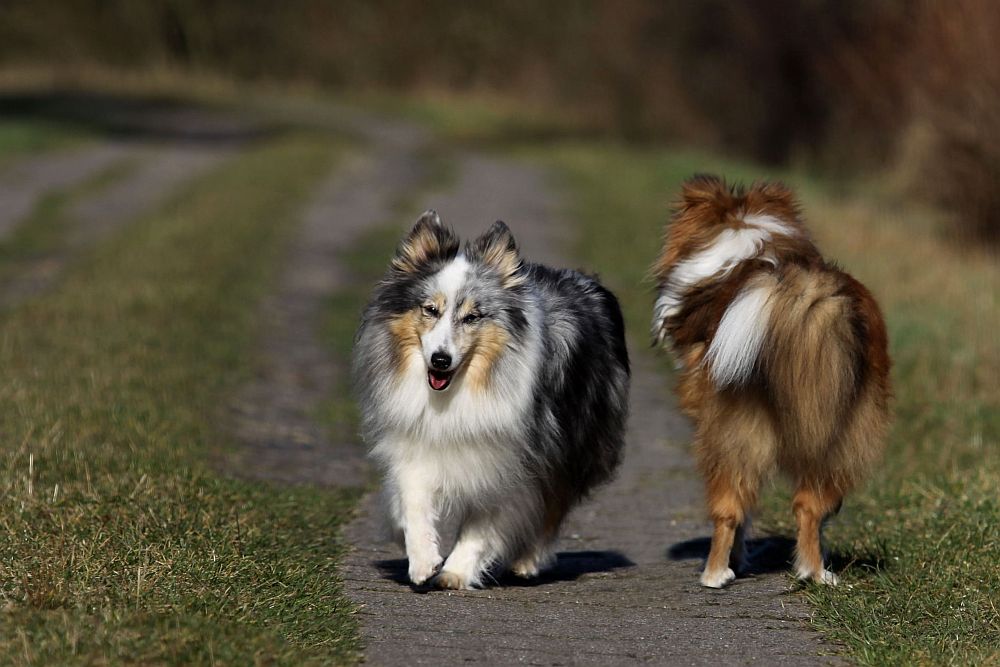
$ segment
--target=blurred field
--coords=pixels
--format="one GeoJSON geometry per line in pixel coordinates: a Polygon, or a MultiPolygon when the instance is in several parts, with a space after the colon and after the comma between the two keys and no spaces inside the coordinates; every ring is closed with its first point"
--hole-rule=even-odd
{"type": "Polygon", "coordinates": [[[737,3],[720,0],[558,0],[542,4],[520,0],[498,4],[405,0],[293,0],[288,2],[155,0],[138,6],[125,0],[35,3],[18,0],[0,5],[0,62],[8,69],[55,68],[67,82],[96,67],[113,70],[144,83],[151,73],[175,72],[225,81],[324,87],[342,92],[483,94],[531,107],[541,107],[601,134],[634,141],[666,140],[690,143],[777,165],[806,162],[841,170],[897,168],[912,196],[950,207],[943,222],[967,242],[1000,244],[1000,200],[994,192],[1000,164],[995,148],[1000,137],[1000,60],[987,57],[1000,24],[1000,11],[992,0],[958,0],[952,3],[845,0],[753,0],[737,3]]]}

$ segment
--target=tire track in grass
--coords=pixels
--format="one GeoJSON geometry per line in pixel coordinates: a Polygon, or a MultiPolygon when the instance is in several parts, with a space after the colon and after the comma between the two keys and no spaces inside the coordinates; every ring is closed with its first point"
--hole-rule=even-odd
{"type": "MultiPolygon", "coordinates": [[[[24,187],[6,216],[0,216],[0,234],[6,223],[8,239],[23,231],[21,227],[32,222],[31,214],[17,220],[13,218],[31,196],[37,197],[32,205],[36,211],[47,204],[46,199],[65,191],[81,189],[80,184],[99,177],[103,173],[122,169],[123,173],[97,188],[81,188],[87,192],[72,196],[57,213],[64,235],[45,249],[19,261],[0,289],[0,306],[13,306],[49,288],[63,272],[67,263],[86,249],[106,239],[126,225],[162,204],[177,188],[198,178],[236,152],[251,135],[234,134],[243,128],[243,120],[232,119],[232,139],[225,142],[198,143],[191,141],[168,143],[133,142],[126,143],[114,141],[89,148],[90,159],[77,158],[70,167],[65,164],[66,156],[48,156],[13,169],[19,176],[6,185],[21,183],[24,187]],[[46,191],[54,182],[58,185],[46,191]]],[[[189,132],[197,129],[198,117],[193,116],[189,132]]],[[[217,129],[222,120],[214,116],[210,127],[217,129]]],[[[4,179],[0,175],[0,198],[3,198],[4,179]]]]}
{"type": "Polygon", "coordinates": [[[363,232],[392,220],[398,200],[421,183],[425,170],[418,155],[426,137],[417,128],[351,116],[345,121],[367,144],[366,150],[349,164],[338,168],[317,188],[304,211],[300,230],[291,247],[277,291],[265,301],[262,309],[265,328],[259,348],[260,361],[255,378],[240,391],[233,406],[234,431],[242,446],[221,464],[242,477],[291,483],[304,483],[344,487],[360,487],[368,480],[363,448],[353,438],[334,439],[320,415],[324,402],[345,383],[338,382],[348,370],[345,360],[334,358],[322,336],[327,300],[340,288],[351,285],[354,279],[341,255],[363,232]]]}
{"type": "Polygon", "coordinates": [[[69,151],[51,153],[16,161],[0,170],[0,239],[8,236],[29,213],[40,199],[49,192],[67,189],[77,184],[133,154],[135,148],[127,142],[112,140],[69,151]]]}

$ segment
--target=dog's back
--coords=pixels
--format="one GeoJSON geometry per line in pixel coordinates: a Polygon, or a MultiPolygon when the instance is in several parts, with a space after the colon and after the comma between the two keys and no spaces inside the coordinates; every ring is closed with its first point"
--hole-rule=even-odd
{"type": "Polygon", "coordinates": [[[551,268],[534,264],[526,267],[528,280],[534,284],[542,306],[543,343],[544,347],[537,424],[545,434],[541,440],[552,451],[545,459],[557,465],[556,476],[573,497],[581,497],[596,485],[608,480],[620,461],[628,404],[629,361],[625,341],[623,320],[617,299],[595,279],[573,270],[551,268]],[[557,429],[543,429],[549,415],[553,416],[557,429]]]}

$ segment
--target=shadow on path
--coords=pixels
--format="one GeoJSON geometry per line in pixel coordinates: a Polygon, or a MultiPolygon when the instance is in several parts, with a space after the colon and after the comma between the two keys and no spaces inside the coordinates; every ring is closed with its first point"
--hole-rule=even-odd
{"type": "Polygon", "coordinates": [[[260,123],[259,119],[234,119],[234,109],[223,109],[159,95],[141,96],[67,90],[0,93],[0,119],[33,119],[71,126],[116,139],[166,142],[174,144],[191,142],[206,145],[234,145],[265,136],[278,129],[260,123]]]}
{"type": "MultiPolygon", "coordinates": [[[[771,535],[747,540],[748,564],[742,576],[750,576],[791,571],[795,553],[795,540],[784,536],[771,535]]],[[[882,556],[875,554],[864,554],[852,555],[839,552],[829,552],[824,558],[829,568],[838,573],[850,567],[858,567],[869,570],[880,570],[885,568],[885,561],[882,556]]],[[[711,544],[711,537],[700,537],[672,544],[666,553],[670,560],[705,560],[708,556],[711,544]]]]}
{"type": "MultiPolygon", "coordinates": [[[[494,584],[500,586],[529,588],[562,582],[571,582],[587,574],[605,573],[624,568],[634,567],[636,564],[620,552],[596,550],[558,552],[556,563],[537,577],[532,579],[524,579],[508,573],[503,574],[494,584]]],[[[408,561],[404,558],[374,561],[374,564],[382,574],[383,578],[405,586],[419,592],[431,592],[432,588],[425,586],[417,587],[410,584],[407,573],[408,561]]]]}

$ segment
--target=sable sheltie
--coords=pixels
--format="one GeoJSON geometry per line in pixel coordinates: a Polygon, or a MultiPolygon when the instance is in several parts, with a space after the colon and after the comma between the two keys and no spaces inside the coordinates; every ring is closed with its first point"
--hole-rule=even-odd
{"type": "Polygon", "coordinates": [[[353,373],[361,407],[363,434],[384,474],[384,491],[391,528],[406,548],[411,582],[451,589],[473,588],[506,569],[522,577],[533,577],[552,562],[558,530],[568,511],[596,485],[608,480],[620,461],[627,410],[629,369],[622,318],[616,298],[590,276],[523,262],[509,229],[501,222],[464,247],[433,211],[426,212],[404,238],[364,312],[355,343],[353,373]]]}
{"type": "Polygon", "coordinates": [[[862,284],[822,258],[801,222],[798,205],[789,189],[777,183],[756,184],[748,191],[728,186],[715,176],[696,176],[685,184],[653,273],[660,287],[653,320],[653,337],[671,346],[681,371],[678,386],[681,407],[696,422],[695,454],[706,483],[708,508],[714,525],[711,549],[700,583],[718,589],[734,579],[745,558],[743,540],[760,483],[776,468],[789,475],[795,486],[793,509],[798,525],[795,571],[800,579],[836,584],[836,576],[824,568],[820,545],[820,529],[825,517],[838,510],[843,497],[864,476],[880,453],[890,418],[890,365],[884,321],[874,298],[862,284]]]}

